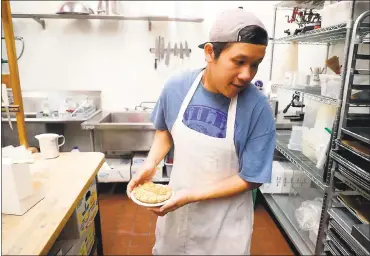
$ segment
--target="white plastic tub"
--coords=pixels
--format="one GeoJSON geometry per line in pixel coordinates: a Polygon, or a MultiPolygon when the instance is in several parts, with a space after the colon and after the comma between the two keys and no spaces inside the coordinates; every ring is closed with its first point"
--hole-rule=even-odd
{"type": "Polygon", "coordinates": [[[318,76],[320,77],[321,92],[321,95],[327,97],[334,98],[332,99],[337,99],[339,98],[341,83],[341,76],[339,75],[332,75],[326,74],[322,74],[318,76]]]}
{"type": "MultiPolygon", "coordinates": [[[[327,27],[339,24],[348,22],[350,19],[350,6],[352,1],[339,1],[341,2],[334,3],[326,6],[321,10],[319,12],[321,16],[321,27],[327,27]]],[[[368,0],[364,1],[356,1],[354,11],[354,15],[353,19],[354,21],[364,12],[369,9],[370,4],[368,0]]],[[[368,22],[368,18],[364,20],[368,22]]]]}

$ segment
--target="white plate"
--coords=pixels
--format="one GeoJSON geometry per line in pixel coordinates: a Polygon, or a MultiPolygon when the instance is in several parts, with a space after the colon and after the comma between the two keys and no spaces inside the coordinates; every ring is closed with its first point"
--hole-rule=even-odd
{"type": "MultiPolygon", "coordinates": [[[[141,206],[148,207],[148,208],[155,207],[159,207],[165,204],[170,200],[172,199],[174,195],[174,191],[172,189],[172,194],[170,198],[165,201],[164,201],[160,203],[153,204],[147,203],[142,202],[136,199],[134,195],[131,193],[129,193],[129,196],[132,201],[137,204],[141,206]]],[[[156,184],[156,185],[165,186],[165,185],[160,184],[156,184]]]]}

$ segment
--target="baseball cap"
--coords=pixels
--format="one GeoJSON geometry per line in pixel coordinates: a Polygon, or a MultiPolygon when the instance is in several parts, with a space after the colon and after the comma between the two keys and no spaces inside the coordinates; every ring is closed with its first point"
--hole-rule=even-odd
{"type": "Polygon", "coordinates": [[[213,24],[209,34],[209,38],[207,42],[199,45],[198,48],[204,48],[205,44],[212,42],[240,42],[241,40],[240,31],[245,27],[254,25],[260,27],[266,31],[266,29],[262,22],[252,13],[248,12],[243,9],[239,7],[239,8],[230,9],[223,12],[218,15],[215,20],[213,24]]]}

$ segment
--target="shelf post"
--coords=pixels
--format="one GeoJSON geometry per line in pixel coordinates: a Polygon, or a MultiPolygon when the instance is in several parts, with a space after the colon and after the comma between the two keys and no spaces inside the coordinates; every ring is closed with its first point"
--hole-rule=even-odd
{"type": "Polygon", "coordinates": [[[8,59],[9,73],[9,77],[8,86],[10,86],[12,90],[14,100],[14,104],[19,106],[19,110],[16,114],[16,121],[18,133],[19,141],[20,145],[24,145],[27,149],[29,147],[27,137],[24,114],[22,94],[21,95],[21,90],[17,60],[13,27],[11,12],[10,3],[9,1],[1,1],[2,13],[2,18],[6,47],[8,59]]]}

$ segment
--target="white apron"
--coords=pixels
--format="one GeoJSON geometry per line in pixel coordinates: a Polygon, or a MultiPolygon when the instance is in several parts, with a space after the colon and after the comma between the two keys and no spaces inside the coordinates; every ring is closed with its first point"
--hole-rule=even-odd
{"type": "MultiPolygon", "coordinates": [[[[251,191],[246,191],[235,196],[219,199],[214,199],[188,204],[162,217],[158,217],[156,229],[156,242],[153,249],[153,255],[209,255],[213,254],[224,255],[246,255],[250,254],[251,237],[253,228],[253,204],[251,191]]],[[[200,133],[185,126],[182,121],[184,113],[202,78],[203,70],[195,80],[184,100],[172,130],[172,135],[175,147],[174,162],[169,185],[176,191],[185,188],[197,187],[222,180],[228,177],[238,174],[239,170],[238,158],[234,144],[234,129],[237,101],[237,97],[231,100],[228,112],[226,138],[216,138],[200,133]]]]}

